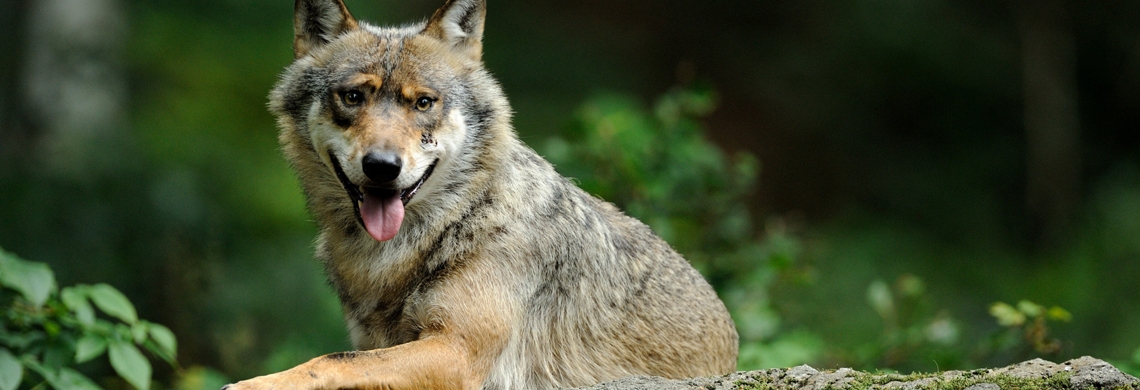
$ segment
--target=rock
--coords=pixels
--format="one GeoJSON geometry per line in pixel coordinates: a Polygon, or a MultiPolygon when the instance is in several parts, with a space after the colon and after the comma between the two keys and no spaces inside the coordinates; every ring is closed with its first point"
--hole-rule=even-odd
{"type": "Polygon", "coordinates": [[[1127,388],[1140,389],[1140,383],[1136,378],[1122,372],[1106,362],[1086,356],[1061,363],[1068,369],[1074,371],[1070,376],[1070,383],[1074,389],[1083,389],[1091,387],[1098,389],[1127,388]]]}
{"type": "Polygon", "coordinates": [[[1140,390],[1140,380],[1122,372],[1104,361],[1087,356],[1058,364],[1040,359],[1036,359],[1001,368],[966,371],[951,371],[934,374],[871,374],[844,368],[832,371],[820,371],[806,365],[789,368],[739,372],[720,377],[673,380],[656,377],[631,377],[583,388],[587,390],[640,390],[644,389],[693,390],[767,389],[776,390],[846,390],[878,389],[919,390],[973,390],[1042,389],[1075,390],[1093,389],[1100,390],[1140,390]]]}
{"type": "Polygon", "coordinates": [[[980,383],[966,388],[965,390],[1000,390],[999,386],[995,384],[986,382],[987,383],[980,383]]]}
{"type": "Polygon", "coordinates": [[[1003,374],[1018,378],[1027,379],[1045,379],[1068,369],[1054,363],[1039,358],[998,369],[991,370],[991,374],[1003,375],[1003,374]]]}
{"type": "MultiPolygon", "coordinates": [[[[597,388],[614,389],[651,389],[674,390],[683,390],[701,388],[702,386],[691,381],[685,381],[671,380],[659,377],[631,377],[620,379],[597,386],[605,386],[597,388]]],[[[698,378],[697,381],[699,381],[704,378],[698,378]]]]}

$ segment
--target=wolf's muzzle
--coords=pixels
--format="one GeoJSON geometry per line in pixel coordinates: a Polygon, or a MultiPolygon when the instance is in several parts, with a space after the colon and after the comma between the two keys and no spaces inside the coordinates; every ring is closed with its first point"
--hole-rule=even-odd
{"type": "Polygon", "coordinates": [[[373,151],[365,155],[362,160],[362,168],[363,172],[374,184],[381,185],[385,185],[395,180],[400,174],[402,167],[402,162],[399,156],[394,153],[373,151]]]}
{"type": "Polygon", "coordinates": [[[411,186],[403,189],[391,187],[402,171],[402,160],[394,154],[374,152],[368,154],[362,160],[362,169],[370,182],[367,186],[357,184],[350,180],[342,168],[337,157],[333,151],[329,149],[328,154],[334,173],[343,186],[352,205],[356,219],[372,237],[379,241],[387,241],[394,237],[403,220],[405,206],[416,194],[432,173],[439,160],[433,161],[426,169],[422,176],[411,186]],[[381,184],[376,186],[371,184],[381,184]]]}

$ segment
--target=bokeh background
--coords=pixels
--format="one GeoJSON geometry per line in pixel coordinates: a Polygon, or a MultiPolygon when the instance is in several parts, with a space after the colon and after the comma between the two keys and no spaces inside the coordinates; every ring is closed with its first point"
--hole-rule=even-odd
{"type": "MultiPolygon", "coordinates": [[[[484,60],[512,100],[519,136],[596,193],[631,210],[692,259],[729,303],[742,335],[741,369],[799,364],[926,371],[1004,364],[1041,355],[1056,361],[1085,354],[1107,359],[1127,370],[1140,371],[1140,3],[1133,0],[1076,1],[870,0],[576,1],[489,0],[484,60]],[[1009,322],[997,301],[1023,310],[1024,323],[1009,322]],[[1024,301],[1065,310],[1039,316],[1024,301]],[[613,165],[622,161],[634,168],[625,175],[613,165]],[[712,180],[692,194],[692,181],[712,180]]],[[[158,381],[182,387],[195,374],[212,380],[239,379],[289,367],[319,354],[350,348],[335,298],[311,252],[315,232],[293,175],[278,152],[273,118],[265,111],[268,91],[291,58],[292,2],[285,0],[0,0],[0,201],[0,248],[52,266],[62,284],[107,282],[126,292],[146,319],[168,325],[178,335],[180,368],[160,368],[158,381]]],[[[442,1],[347,0],[357,19],[392,25],[426,18],[442,1]]],[[[82,370],[91,376],[110,375],[105,363],[91,362],[82,370]]]]}

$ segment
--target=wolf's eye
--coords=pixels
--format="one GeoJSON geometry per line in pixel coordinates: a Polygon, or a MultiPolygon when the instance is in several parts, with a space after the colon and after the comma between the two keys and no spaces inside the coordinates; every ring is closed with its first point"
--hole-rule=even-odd
{"type": "Polygon", "coordinates": [[[426,111],[433,106],[434,102],[431,98],[427,97],[421,97],[416,100],[415,107],[419,111],[426,111]]]}
{"type": "Polygon", "coordinates": [[[364,99],[364,95],[359,91],[354,90],[343,93],[341,97],[345,105],[352,106],[356,106],[361,104],[364,99]]]}

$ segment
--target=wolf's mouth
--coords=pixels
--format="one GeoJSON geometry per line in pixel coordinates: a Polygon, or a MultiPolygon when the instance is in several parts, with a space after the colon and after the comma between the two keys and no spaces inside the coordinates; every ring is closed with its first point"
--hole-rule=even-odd
{"type": "Polygon", "coordinates": [[[358,222],[376,239],[380,241],[386,241],[392,238],[398,230],[403,218],[403,206],[410,202],[433,172],[438,160],[432,162],[421,177],[412,186],[402,189],[393,189],[371,186],[361,186],[354,183],[348,178],[335,155],[330,149],[329,158],[337,177],[340,181],[353,205],[354,213],[358,222]]]}

